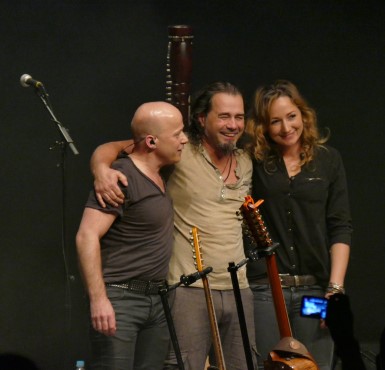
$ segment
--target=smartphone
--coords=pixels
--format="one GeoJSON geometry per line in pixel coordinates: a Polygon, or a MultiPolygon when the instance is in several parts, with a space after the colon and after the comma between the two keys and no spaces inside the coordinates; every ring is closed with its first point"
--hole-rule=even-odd
{"type": "Polygon", "coordinates": [[[322,319],[325,319],[326,317],[328,301],[326,298],[313,296],[303,296],[301,303],[300,315],[303,317],[322,319]]]}

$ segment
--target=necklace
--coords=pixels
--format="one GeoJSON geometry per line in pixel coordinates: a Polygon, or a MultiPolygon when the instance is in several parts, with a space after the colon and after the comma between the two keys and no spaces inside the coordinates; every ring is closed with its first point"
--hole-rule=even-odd
{"type": "Polygon", "coordinates": [[[223,180],[223,182],[227,182],[226,181],[229,177],[231,172],[233,159],[233,154],[231,153],[222,172],[221,173],[222,177],[223,177],[227,167],[229,165],[227,173],[227,175],[223,180]]]}

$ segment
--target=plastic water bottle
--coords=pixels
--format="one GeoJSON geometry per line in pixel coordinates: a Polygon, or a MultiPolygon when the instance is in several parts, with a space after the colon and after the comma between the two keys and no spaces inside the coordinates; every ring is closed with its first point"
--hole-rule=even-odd
{"type": "Polygon", "coordinates": [[[85,370],[85,362],[82,360],[78,360],[76,361],[75,370],[85,370]]]}

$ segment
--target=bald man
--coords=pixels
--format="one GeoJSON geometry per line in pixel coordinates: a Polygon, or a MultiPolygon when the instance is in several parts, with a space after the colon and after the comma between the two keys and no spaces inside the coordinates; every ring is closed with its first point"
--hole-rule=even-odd
{"type": "Polygon", "coordinates": [[[161,167],[179,162],[184,145],[188,140],[184,133],[181,113],[173,105],[163,102],[150,102],[140,106],[135,113],[131,123],[131,129],[134,140],[134,147],[131,154],[114,162],[113,167],[127,176],[130,185],[121,188],[125,195],[125,203],[118,207],[100,207],[93,190],[89,196],[76,238],[77,249],[80,268],[90,303],[92,362],[91,369],[162,369],[167,352],[169,340],[168,328],[158,291],[160,286],[164,285],[168,270],[173,241],[173,208],[160,173],[161,167]]]}

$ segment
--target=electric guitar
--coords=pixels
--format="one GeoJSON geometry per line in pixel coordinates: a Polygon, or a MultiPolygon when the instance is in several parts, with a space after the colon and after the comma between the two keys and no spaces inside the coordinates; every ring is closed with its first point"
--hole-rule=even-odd
{"type": "MultiPolygon", "coordinates": [[[[220,337],[218,327],[213,301],[208,279],[206,274],[202,274],[202,280],[204,289],[208,312],[211,331],[214,350],[215,355],[217,363],[217,367],[208,367],[211,369],[226,370],[220,337]]],[[[198,230],[195,226],[192,229],[192,234],[194,250],[193,251],[194,262],[196,266],[198,272],[202,272],[204,269],[203,259],[200,246],[199,239],[198,230]]]]}
{"type": "Polygon", "coordinates": [[[244,225],[247,229],[248,233],[257,245],[257,248],[263,248],[266,252],[264,256],[267,264],[267,270],[272,293],[281,340],[275,348],[270,354],[264,365],[266,370],[285,369],[320,370],[312,357],[303,344],[293,338],[282,288],[276,261],[276,256],[274,252],[274,245],[263,219],[259,211],[258,206],[264,202],[260,200],[255,204],[251,196],[247,196],[240,210],[244,220],[244,225]]]}

